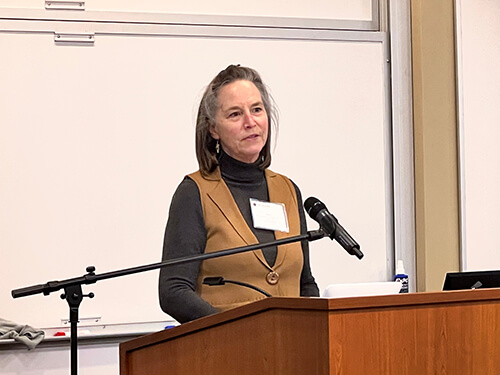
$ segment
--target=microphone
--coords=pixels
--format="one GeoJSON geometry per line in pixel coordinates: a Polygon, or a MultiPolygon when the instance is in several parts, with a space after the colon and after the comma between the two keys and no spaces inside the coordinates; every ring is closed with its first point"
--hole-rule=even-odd
{"type": "Polygon", "coordinates": [[[267,297],[272,297],[269,293],[258,287],[248,283],[239,281],[231,280],[224,279],[224,278],[220,276],[215,276],[217,277],[207,277],[203,279],[203,284],[211,286],[220,285],[225,285],[225,283],[230,283],[235,284],[241,286],[247,287],[259,292],[267,297]]]}
{"type": "Polygon", "coordinates": [[[334,215],[330,213],[324,204],[318,199],[314,197],[308,197],[304,203],[304,208],[311,218],[319,223],[322,229],[332,240],[335,239],[350,255],[354,255],[361,259],[364,255],[360,250],[360,246],[347,232],[340,224],[334,215]]]}

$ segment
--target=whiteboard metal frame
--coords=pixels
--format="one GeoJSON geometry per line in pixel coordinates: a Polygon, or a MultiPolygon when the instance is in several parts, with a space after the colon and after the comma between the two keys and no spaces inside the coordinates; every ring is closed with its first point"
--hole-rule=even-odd
{"type": "Polygon", "coordinates": [[[412,88],[411,49],[411,29],[410,0],[390,0],[389,5],[389,26],[391,37],[391,73],[392,131],[394,193],[393,197],[394,203],[394,260],[404,260],[405,272],[409,275],[410,283],[410,291],[416,291],[417,278],[416,263],[415,212],[414,169],[413,109],[412,88]]]}
{"type": "Polygon", "coordinates": [[[267,30],[248,27],[222,27],[217,26],[165,25],[148,25],[104,23],[85,23],[75,30],[74,26],[59,21],[8,21],[0,19],[0,32],[27,33],[50,33],[79,34],[94,34],[97,40],[99,34],[104,35],[137,36],[204,37],[227,38],[262,39],[287,40],[332,41],[385,42],[385,33],[375,32],[350,32],[334,30],[313,30],[271,29],[267,30]]]}

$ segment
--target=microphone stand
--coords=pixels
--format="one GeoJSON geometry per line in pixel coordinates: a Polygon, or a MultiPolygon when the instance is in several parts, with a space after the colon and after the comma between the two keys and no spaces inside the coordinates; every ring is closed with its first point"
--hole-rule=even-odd
{"type": "Polygon", "coordinates": [[[282,245],[306,240],[310,242],[323,238],[326,233],[321,229],[314,231],[309,231],[305,234],[281,239],[262,244],[256,244],[223,250],[192,256],[183,257],[155,263],[100,274],[96,274],[94,265],[86,268],[87,274],[82,276],[59,281],[50,281],[44,284],[40,284],[12,290],[11,294],[13,298],[18,298],[43,293],[45,296],[64,288],[64,293],[60,297],[66,300],[69,306],[69,315],[71,326],[70,342],[71,360],[71,375],[77,375],[78,370],[77,361],[77,328],[79,312],[79,307],[84,297],[94,298],[94,294],[83,295],[82,284],[92,284],[98,281],[108,279],[149,271],[169,266],[181,264],[195,261],[199,261],[251,251],[263,248],[282,245]]]}

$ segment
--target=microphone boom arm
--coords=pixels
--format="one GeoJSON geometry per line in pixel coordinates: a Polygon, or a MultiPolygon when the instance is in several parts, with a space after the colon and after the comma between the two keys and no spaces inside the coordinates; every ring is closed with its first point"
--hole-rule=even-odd
{"type": "Polygon", "coordinates": [[[80,277],[72,278],[60,281],[50,281],[45,284],[41,284],[12,290],[11,294],[13,298],[17,298],[42,293],[47,296],[51,293],[70,286],[92,284],[98,281],[157,269],[168,266],[209,259],[236,254],[259,249],[273,246],[277,246],[304,240],[313,241],[323,238],[325,235],[324,230],[320,229],[315,231],[309,231],[305,234],[281,239],[262,244],[256,244],[196,255],[173,259],[161,262],[140,266],[99,274],[94,273],[95,268],[86,267],[88,274],[80,277]]]}

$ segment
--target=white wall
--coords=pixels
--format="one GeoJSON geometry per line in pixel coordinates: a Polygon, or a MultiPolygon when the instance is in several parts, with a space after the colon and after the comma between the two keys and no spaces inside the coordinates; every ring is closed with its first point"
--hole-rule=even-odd
{"type": "Polygon", "coordinates": [[[498,63],[500,56],[500,2],[493,0],[483,0],[467,1],[457,0],[457,25],[459,94],[461,153],[461,168],[462,190],[461,194],[462,224],[462,270],[500,270],[500,247],[498,243],[498,229],[500,222],[500,107],[500,67],[498,63]]]}

